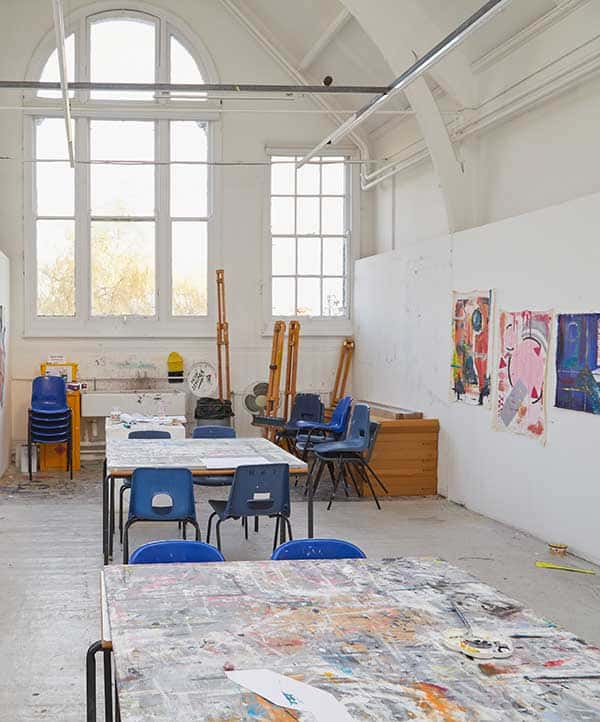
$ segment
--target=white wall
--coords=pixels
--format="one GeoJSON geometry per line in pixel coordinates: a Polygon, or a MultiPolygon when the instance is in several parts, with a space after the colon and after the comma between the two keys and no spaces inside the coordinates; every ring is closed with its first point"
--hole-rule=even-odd
{"type": "MultiPolygon", "coordinates": [[[[25,409],[29,398],[31,378],[38,372],[39,364],[50,353],[61,353],[80,364],[80,377],[87,379],[121,376],[134,377],[139,363],[153,364],[158,375],[166,375],[166,357],[171,350],[180,351],[188,365],[199,359],[215,360],[214,340],[210,339],[162,340],[115,339],[89,340],[24,338],[23,277],[23,187],[22,114],[17,111],[0,111],[0,154],[15,159],[0,162],[0,245],[12,259],[13,340],[14,370],[13,439],[25,437],[25,409]]],[[[262,337],[262,299],[265,197],[268,192],[265,169],[261,167],[230,167],[223,170],[217,191],[219,195],[221,224],[222,264],[226,271],[228,307],[232,348],[232,379],[234,391],[242,393],[250,382],[267,377],[271,338],[262,337]]],[[[148,7],[164,8],[182,19],[182,24],[201,37],[213,59],[222,82],[290,83],[290,79],[280,66],[230,14],[218,0],[158,0],[148,3],[148,7]]],[[[249,160],[266,159],[266,146],[313,146],[332,129],[331,121],[320,115],[287,116],[279,113],[274,115],[252,114],[228,114],[221,120],[223,160],[249,160]]],[[[44,0],[28,0],[24,2],[3,2],[0,11],[0,65],[3,77],[22,79],[37,44],[52,27],[51,4],[44,0]]],[[[298,389],[331,389],[339,347],[339,338],[302,338],[298,389]]],[[[15,105],[21,101],[17,92],[0,92],[0,105],[15,105]]],[[[87,3],[72,0],[65,6],[68,12],[87,3]]],[[[248,431],[245,413],[242,431],[248,431]]],[[[358,230],[354,242],[361,244],[358,230]]]]}
{"type": "Polygon", "coordinates": [[[440,492],[474,510],[527,531],[543,539],[567,543],[577,553],[600,562],[600,538],[598,534],[598,509],[600,490],[596,449],[600,432],[600,419],[593,415],[554,408],[555,376],[555,327],[549,355],[549,372],[546,393],[548,436],[545,447],[527,438],[491,430],[491,411],[450,402],[451,290],[496,289],[496,310],[553,309],[557,312],[598,311],[600,193],[460,233],[405,245],[401,250],[362,259],[356,263],[355,307],[357,347],[353,386],[358,396],[375,401],[419,409],[441,419],[439,475],[440,492]]]}
{"type": "MultiPolygon", "coordinates": [[[[0,307],[2,307],[2,320],[5,336],[5,344],[6,358],[5,363],[8,364],[10,339],[7,329],[10,329],[10,300],[9,293],[10,287],[9,280],[10,270],[8,258],[0,251],[0,307]]],[[[9,461],[10,435],[10,383],[5,379],[4,397],[2,406],[0,406],[0,476],[4,473],[9,461]]],[[[8,374],[8,368],[5,368],[5,374],[8,374]]],[[[0,385],[2,380],[0,377],[0,385]]],[[[2,340],[0,337],[0,344],[2,340]]]]}

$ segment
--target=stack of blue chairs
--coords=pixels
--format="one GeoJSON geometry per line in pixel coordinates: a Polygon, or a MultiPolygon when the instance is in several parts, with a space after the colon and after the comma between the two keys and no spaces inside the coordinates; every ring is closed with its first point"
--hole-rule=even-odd
{"type": "Polygon", "coordinates": [[[72,418],[71,409],[67,406],[66,395],[66,384],[63,378],[52,376],[41,376],[34,379],[32,386],[32,397],[28,417],[28,465],[29,479],[32,480],[32,444],[52,444],[67,443],[67,463],[71,480],[73,476],[72,451],[72,418]]]}

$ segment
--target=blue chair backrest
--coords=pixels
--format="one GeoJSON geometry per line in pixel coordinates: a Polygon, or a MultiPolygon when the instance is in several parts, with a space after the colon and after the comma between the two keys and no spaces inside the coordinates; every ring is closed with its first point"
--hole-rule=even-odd
{"type": "Polygon", "coordinates": [[[323,415],[323,405],[318,395],[309,393],[301,393],[296,395],[290,417],[290,423],[298,421],[310,421],[321,422],[323,415]]]}
{"type": "Polygon", "coordinates": [[[236,432],[234,428],[226,426],[210,425],[205,426],[199,426],[193,429],[192,434],[192,438],[201,439],[213,439],[236,438],[236,432]]]}
{"type": "Polygon", "coordinates": [[[333,412],[329,426],[331,431],[338,434],[345,434],[350,416],[350,414],[352,403],[352,396],[346,396],[339,401],[333,412]]]}
{"type": "Polygon", "coordinates": [[[366,458],[367,463],[369,463],[371,459],[374,449],[379,431],[381,425],[377,422],[371,421],[369,425],[369,440],[366,458]]]}
{"type": "Polygon", "coordinates": [[[166,540],[151,542],[143,545],[134,551],[129,560],[130,564],[188,563],[210,562],[222,562],[226,560],[218,549],[204,542],[187,540],[166,540]]]}
{"type": "Polygon", "coordinates": [[[367,404],[358,403],[354,407],[346,439],[356,441],[360,440],[364,442],[364,449],[367,450],[370,439],[370,409],[367,404]]]}
{"type": "Polygon", "coordinates": [[[169,431],[153,430],[148,429],[146,430],[142,430],[130,431],[128,435],[128,439],[171,439],[171,435],[169,431]]]}
{"type": "Polygon", "coordinates": [[[32,385],[32,391],[31,406],[32,410],[50,411],[54,408],[59,410],[66,407],[66,383],[62,377],[52,376],[39,376],[34,379],[32,385]]]}
{"type": "Polygon", "coordinates": [[[288,516],[290,509],[289,469],[288,464],[266,464],[260,465],[239,466],[236,470],[225,511],[225,516],[230,517],[256,516],[282,513],[288,516]]]}
{"type": "Polygon", "coordinates": [[[273,560],[330,559],[342,559],[367,558],[362,550],[350,542],[334,539],[304,539],[286,542],[275,550],[271,558],[273,560]]]}
{"type": "Polygon", "coordinates": [[[129,510],[130,517],[152,520],[162,520],[190,518],[195,518],[195,513],[193,489],[193,478],[190,470],[181,468],[138,468],[133,473],[131,481],[131,492],[129,510]],[[171,506],[154,506],[155,497],[160,494],[168,495],[171,499],[171,506]]]}

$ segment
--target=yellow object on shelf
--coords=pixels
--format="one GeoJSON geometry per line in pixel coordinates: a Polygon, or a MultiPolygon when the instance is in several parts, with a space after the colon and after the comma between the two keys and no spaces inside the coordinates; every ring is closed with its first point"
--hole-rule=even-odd
{"type": "Polygon", "coordinates": [[[184,362],[182,357],[179,353],[175,352],[171,352],[168,357],[168,364],[167,362],[169,372],[183,372],[184,368],[184,362]]]}
{"type": "MultiPolygon", "coordinates": [[[[81,393],[78,391],[67,391],[67,404],[72,412],[72,454],[73,470],[78,471],[80,467],[81,411],[81,393]]],[[[40,445],[40,471],[67,471],[67,447],[66,443],[59,443],[57,444],[44,444],[40,445]]]]}
{"type": "Polygon", "coordinates": [[[78,368],[78,364],[70,362],[59,363],[43,362],[40,367],[41,376],[50,375],[63,377],[67,383],[73,382],[77,380],[78,368]]]}

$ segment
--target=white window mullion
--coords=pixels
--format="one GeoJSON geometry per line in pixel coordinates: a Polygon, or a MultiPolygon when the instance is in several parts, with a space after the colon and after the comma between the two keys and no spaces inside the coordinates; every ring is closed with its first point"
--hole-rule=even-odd
{"type": "Polygon", "coordinates": [[[172,280],[171,263],[171,224],[169,215],[170,195],[170,168],[168,164],[170,159],[170,126],[169,121],[157,121],[156,144],[156,157],[160,164],[156,166],[156,267],[157,313],[160,320],[165,321],[171,317],[172,280]]]}
{"type": "Polygon", "coordinates": [[[75,222],[75,278],[76,318],[81,322],[87,322],[91,316],[91,254],[90,247],[91,239],[90,182],[90,166],[88,162],[90,158],[90,128],[89,120],[80,117],[77,121],[75,144],[75,157],[83,162],[76,164],[75,173],[75,209],[76,213],[75,222]]]}

